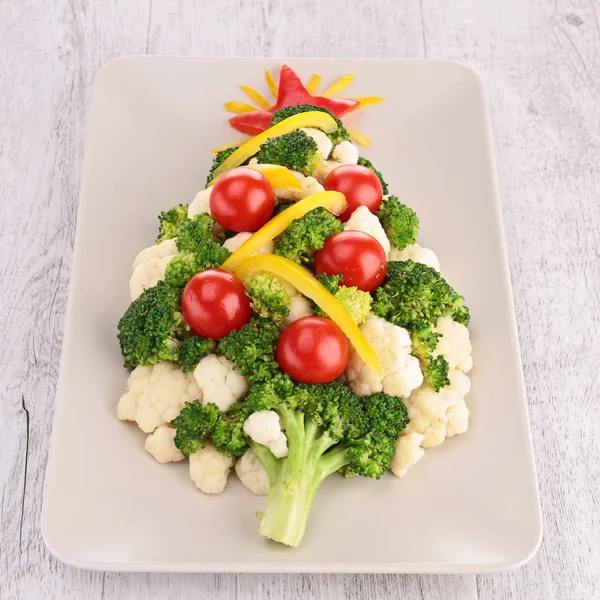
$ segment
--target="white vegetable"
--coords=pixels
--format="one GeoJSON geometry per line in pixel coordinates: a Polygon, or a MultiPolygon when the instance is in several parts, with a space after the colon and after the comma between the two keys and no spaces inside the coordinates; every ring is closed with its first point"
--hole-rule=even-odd
{"type": "Polygon", "coordinates": [[[405,475],[409,467],[417,463],[425,455],[425,450],[421,448],[421,444],[425,437],[424,435],[417,432],[412,432],[400,437],[395,443],[395,453],[391,463],[391,470],[396,476],[401,477],[405,475]]]}
{"type": "Polygon", "coordinates": [[[317,168],[315,176],[321,184],[323,183],[331,171],[343,164],[335,160],[327,160],[320,163],[317,168]]]}
{"type": "Polygon", "coordinates": [[[301,173],[295,171],[291,171],[299,181],[302,187],[302,191],[296,191],[288,189],[275,187],[274,192],[275,196],[279,203],[295,202],[314,194],[325,190],[315,177],[309,176],[305,176],[301,173]]]}
{"type": "Polygon", "coordinates": [[[189,467],[190,477],[201,491],[207,494],[217,494],[222,492],[225,487],[230,470],[234,463],[234,459],[218,452],[214,445],[210,442],[207,442],[205,447],[195,453],[190,455],[189,460],[189,467]]]}
{"type": "Polygon", "coordinates": [[[333,148],[332,158],[343,164],[358,164],[359,150],[350,140],[344,140],[333,148]]]}
{"type": "Polygon", "coordinates": [[[440,317],[437,322],[434,330],[443,335],[439,339],[433,355],[437,356],[441,354],[447,360],[450,369],[458,369],[467,374],[473,366],[472,353],[469,331],[466,326],[454,321],[449,317],[440,317]]]}
{"type": "Polygon", "coordinates": [[[296,295],[291,297],[290,302],[290,311],[288,315],[285,319],[282,327],[285,328],[295,321],[299,319],[313,314],[309,301],[303,295],[296,295]]]}
{"type": "Polygon", "coordinates": [[[168,256],[176,254],[178,251],[176,244],[176,238],[172,238],[164,241],[160,243],[142,250],[136,257],[132,267],[133,271],[144,262],[150,259],[157,258],[164,258],[168,256]]]}
{"type": "Polygon", "coordinates": [[[175,239],[169,239],[141,251],[135,259],[133,267],[133,273],[129,283],[130,296],[132,301],[136,299],[147,289],[156,285],[159,281],[164,280],[166,267],[178,252],[175,239]]]}
{"type": "MultiPolygon", "coordinates": [[[[232,253],[236,251],[245,242],[254,234],[251,232],[241,232],[232,237],[228,239],[223,243],[223,247],[227,249],[232,253]]],[[[268,242],[260,249],[253,255],[260,254],[268,254],[273,253],[274,243],[273,241],[268,242]]]]}
{"type": "Polygon", "coordinates": [[[383,376],[378,376],[360,357],[352,348],[350,358],[345,374],[347,382],[354,393],[361,397],[382,391],[390,395],[405,397],[409,396],[411,392],[422,384],[423,378],[418,359],[410,355],[411,349],[411,340],[407,331],[381,318],[371,314],[359,328],[380,358],[384,371],[383,376]]]}
{"type": "Polygon", "coordinates": [[[354,230],[364,232],[375,238],[381,245],[387,255],[390,251],[390,243],[381,224],[378,217],[369,211],[366,206],[359,206],[352,214],[349,219],[345,224],[344,230],[354,230]]]}
{"type": "Polygon", "coordinates": [[[210,196],[213,188],[212,186],[199,192],[191,203],[188,208],[188,218],[192,219],[191,218],[199,214],[206,213],[211,214],[210,207],[210,196]]]}
{"type": "Polygon", "coordinates": [[[176,433],[175,429],[166,425],[161,425],[152,433],[146,438],[145,445],[145,450],[149,453],[160,463],[178,462],[184,459],[184,455],[180,451],[174,444],[174,440],[176,433]]]}
{"type": "Polygon", "coordinates": [[[318,129],[310,128],[301,128],[301,131],[305,132],[308,135],[316,142],[318,151],[324,159],[328,158],[332,150],[333,146],[332,142],[324,132],[318,129]]]}
{"type": "Polygon", "coordinates": [[[270,449],[274,456],[280,458],[288,455],[287,439],[281,428],[279,416],[276,412],[268,410],[263,410],[251,414],[244,423],[243,428],[244,432],[257,443],[261,444],[270,449]]]}
{"type": "Polygon", "coordinates": [[[411,260],[414,262],[422,263],[431,267],[441,273],[439,261],[435,253],[431,249],[423,248],[417,244],[407,245],[403,250],[399,250],[392,245],[388,258],[391,261],[404,261],[411,260]]]}
{"type": "Polygon", "coordinates": [[[234,367],[234,363],[223,356],[218,356],[210,353],[199,362],[193,374],[198,386],[203,391],[203,404],[214,403],[223,411],[227,410],[234,402],[244,397],[249,389],[248,381],[234,367]]]}
{"type": "Polygon", "coordinates": [[[256,495],[267,495],[269,490],[269,484],[268,475],[250,448],[248,449],[242,457],[237,462],[235,466],[235,470],[238,477],[244,486],[256,495]]]}
{"type": "Polygon", "coordinates": [[[169,362],[162,362],[155,365],[141,366],[136,367],[130,375],[127,383],[128,389],[118,402],[117,415],[120,420],[126,420],[135,421],[144,432],[151,433],[159,426],[169,422],[177,416],[187,401],[191,402],[197,399],[202,399],[202,393],[191,373],[184,373],[176,364],[169,362]]]}

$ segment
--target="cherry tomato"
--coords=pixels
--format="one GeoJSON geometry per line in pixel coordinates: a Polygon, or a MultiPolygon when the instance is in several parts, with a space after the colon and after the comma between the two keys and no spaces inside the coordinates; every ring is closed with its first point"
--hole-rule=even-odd
{"type": "Polygon", "coordinates": [[[381,183],[377,176],[369,169],[360,165],[349,165],[340,166],[331,171],[323,183],[325,190],[337,191],[345,195],[348,205],[345,211],[338,217],[342,222],[346,222],[358,207],[364,205],[373,213],[377,211],[383,199],[383,191],[381,183]]]}
{"type": "Polygon", "coordinates": [[[335,275],[340,273],[343,277],[342,284],[349,287],[354,286],[363,291],[372,292],[382,283],[385,277],[387,268],[387,259],[386,254],[382,246],[372,235],[358,231],[348,230],[330,236],[325,242],[323,248],[318,251],[316,255],[315,269],[317,274],[335,275]]]}
{"type": "Polygon", "coordinates": [[[283,371],[289,374],[292,379],[299,382],[314,384],[321,384],[331,382],[343,373],[348,363],[349,357],[349,343],[341,328],[330,319],[319,317],[305,317],[295,321],[284,330],[278,341],[276,353],[278,363],[283,371]]]}
{"type": "Polygon", "coordinates": [[[210,195],[210,206],[211,212],[216,221],[226,229],[237,232],[253,232],[263,226],[270,218],[274,209],[274,192],[269,182],[263,174],[252,169],[241,167],[229,171],[219,178],[210,195]]]}
{"type": "Polygon", "coordinates": [[[221,269],[209,269],[195,275],[187,284],[183,292],[181,304],[184,319],[195,333],[206,338],[218,339],[226,336],[234,330],[240,329],[249,319],[251,315],[250,300],[246,294],[242,281],[235,275],[221,269]]]}

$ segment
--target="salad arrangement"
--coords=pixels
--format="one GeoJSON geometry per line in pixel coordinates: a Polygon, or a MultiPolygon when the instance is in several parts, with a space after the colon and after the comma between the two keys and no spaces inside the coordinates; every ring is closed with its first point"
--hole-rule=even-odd
{"type": "Polygon", "coordinates": [[[130,288],[132,302],[118,324],[118,338],[126,367],[133,369],[118,407],[118,418],[133,421],[147,434],[145,449],[161,464],[189,459],[190,478],[203,493],[222,493],[232,467],[244,486],[253,493],[268,496],[266,510],[259,514],[261,535],[292,547],[302,541],[315,493],[327,476],[379,478],[389,471],[400,478],[423,457],[425,450],[467,430],[469,413],[465,400],[471,385],[466,374],[472,366],[468,310],[462,297],[443,279],[436,254],[416,243],[420,223],[415,212],[390,193],[383,177],[351,141],[368,146],[368,138],[343,126],[340,116],[376,103],[382,98],[333,99],[353,79],[347,75],[320,96],[314,95],[320,79],[314,74],[305,87],[288,65],[282,67],[278,87],[267,72],[267,82],[277,101],[271,106],[256,90],[241,86],[260,107],[234,102],[225,106],[238,114],[230,124],[253,137],[217,150],[205,187],[189,205],[180,204],[160,214],[157,243],[141,251],[134,262],[130,288]]]}

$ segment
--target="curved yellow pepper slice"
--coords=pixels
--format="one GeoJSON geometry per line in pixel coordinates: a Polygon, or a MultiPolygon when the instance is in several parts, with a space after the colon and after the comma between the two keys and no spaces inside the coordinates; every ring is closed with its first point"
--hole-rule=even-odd
{"type": "Polygon", "coordinates": [[[309,111],[294,115],[280,122],[249,140],[230,155],[214,172],[215,178],[227,171],[241,165],[260,150],[260,146],[266,142],[269,138],[277,137],[301,128],[315,128],[323,130],[326,133],[331,133],[337,129],[337,124],[334,118],[330,115],[321,111],[309,111]]]}
{"type": "Polygon", "coordinates": [[[304,269],[292,261],[283,257],[270,254],[263,254],[249,257],[236,269],[235,274],[242,280],[262,271],[273,274],[285,280],[291,284],[301,293],[315,302],[343,331],[356,351],[365,363],[380,377],[383,373],[382,364],[377,354],[344,308],[320,282],[304,269]]]}
{"type": "MultiPolygon", "coordinates": [[[[278,165],[264,164],[254,164],[243,167],[258,171],[263,174],[272,186],[297,191],[302,191],[302,186],[299,180],[291,171],[284,167],[278,165]]],[[[221,175],[210,182],[207,187],[211,187],[220,179],[221,175]]]]}
{"type": "Polygon", "coordinates": [[[324,191],[302,199],[277,215],[256,232],[233,253],[229,257],[221,267],[226,270],[234,271],[241,265],[243,261],[250,257],[265,245],[279,235],[295,220],[300,218],[309,212],[319,207],[327,208],[332,213],[337,215],[344,211],[346,204],[346,200],[343,194],[333,191],[324,191]]]}
{"type": "Polygon", "coordinates": [[[352,140],[357,143],[363,147],[367,148],[372,146],[372,140],[363,134],[353,129],[346,127],[347,130],[352,140]]]}

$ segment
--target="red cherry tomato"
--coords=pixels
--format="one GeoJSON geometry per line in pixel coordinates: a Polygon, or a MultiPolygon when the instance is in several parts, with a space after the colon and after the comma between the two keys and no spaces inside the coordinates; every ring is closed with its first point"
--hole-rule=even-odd
{"type": "Polygon", "coordinates": [[[283,371],[289,374],[292,379],[299,382],[314,384],[321,384],[330,382],[337,378],[344,372],[349,360],[349,345],[346,337],[338,325],[329,319],[320,317],[305,317],[295,321],[284,330],[278,341],[276,353],[278,363],[283,371]]]}
{"type": "Polygon", "coordinates": [[[383,191],[381,183],[377,176],[369,169],[360,165],[342,165],[331,171],[323,183],[325,190],[338,191],[346,196],[347,208],[338,218],[345,223],[357,207],[365,205],[373,214],[377,211],[382,201],[383,191]]]}
{"type": "Polygon", "coordinates": [[[379,242],[372,236],[364,232],[348,230],[330,236],[326,241],[322,249],[317,252],[315,266],[316,273],[331,275],[342,274],[342,284],[349,287],[354,286],[363,291],[372,292],[382,283],[385,277],[387,268],[387,259],[385,251],[379,242]]]}
{"type": "Polygon", "coordinates": [[[234,330],[240,329],[249,319],[251,315],[250,300],[246,294],[242,281],[235,275],[221,269],[209,269],[195,275],[187,284],[183,292],[181,304],[184,319],[195,333],[206,338],[218,339],[226,336],[234,330]]]}
{"type": "Polygon", "coordinates": [[[229,171],[219,178],[210,195],[210,207],[212,215],[219,224],[229,230],[237,232],[253,232],[263,226],[270,218],[274,209],[274,192],[269,182],[263,174],[252,169],[241,167],[229,171]]]}

